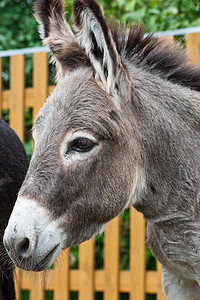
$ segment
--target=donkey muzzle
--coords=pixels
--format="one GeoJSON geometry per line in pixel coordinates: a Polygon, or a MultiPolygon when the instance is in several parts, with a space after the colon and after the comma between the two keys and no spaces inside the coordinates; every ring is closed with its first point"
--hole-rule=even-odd
{"type": "Polygon", "coordinates": [[[45,209],[39,205],[36,201],[20,197],[19,197],[16,202],[5,232],[3,242],[8,254],[16,266],[26,270],[39,271],[43,270],[51,266],[57,259],[63,247],[63,242],[64,236],[61,229],[58,226],[57,221],[52,220],[45,209]]]}

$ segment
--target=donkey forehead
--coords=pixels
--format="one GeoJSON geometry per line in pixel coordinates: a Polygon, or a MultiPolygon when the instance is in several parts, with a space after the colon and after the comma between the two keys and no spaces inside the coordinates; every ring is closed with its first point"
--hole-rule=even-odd
{"type": "Polygon", "coordinates": [[[59,127],[60,133],[69,129],[78,128],[90,129],[99,134],[117,135],[120,127],[119,125],[121,121],[121,114],[110,97],[98,86],[92,75],[92,70],[88,69],[84,70],[81,69],[65,75],[65,76],[59,83],[40,111],[35,121],[34,130],[42,131],[47,127],[49,132],[51,128],[59,127]]]}
{"type": "Polygon", "coordinates": [[[53,95],[56,101],[60,98],[59,101],[63,108],[68,109],[71,107],[73,108],[77,105],[76,109],[82,107],[90,109],[89,105],[94,105],[100,109],[106,110],[105,109],[109,110],[112,106],[113,110],[115,107],[114,103],[107,93],[99,87],[93,76],[93,72],[92,68],[84,69],[79,69],[74,71],[66,74],[65,76],[58,85],[57,89],[53,95]]]}

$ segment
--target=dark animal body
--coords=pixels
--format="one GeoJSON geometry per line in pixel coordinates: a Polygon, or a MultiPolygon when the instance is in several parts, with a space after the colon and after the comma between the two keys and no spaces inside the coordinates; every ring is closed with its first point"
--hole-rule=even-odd
{"type": "Polygon", "coordinates": [[[35,149],[28,172],[6,230],[4,242],[9,254],[17,266],[25,269],[39,271],[48,267],[55,261],[61,250],[84,241],[105,229],[107,223],[129,206],[133,206],[142,213],[147,222],[147,241],[154,254],[163,265],[163,283],[167,300],[200,300],[200,143],[200,69],[188,64],[186,54],[175,44],[167,45],[154,39],[152,35],[144,36],[144,28],[133,26],[128,33],[126,28],[112,23],[108,26],[100,7],[94,0],[75,0],[73,11],[75,36],[66,21],[61,0],[38,0],[35,5],[36,17],[41,25],[41,31],[45,44],[48,44],[60,69],[59,83],[37,116],[33,130],[35,149]],[[15,226],[20,234],[15,234],[14,230],[15,226]],[[29,224],[24,230],[24,221],[29,224]],[[23,259],[19,259],[19,252],[23,259]]]}
{"type": "Polygon", "coordinates": [[[24,148],[22,144],[17,136],[13,130],[0,118],[0,227],[1,231],[0,246],[0,300],[15,300],[15,293],[13,281],[13,264],[6,251],[3,245],[3,233],[6,227],[11,213],[14,205],[17,198],[17,195],[25,176],[27,170],[28,164],[24,148]]]}

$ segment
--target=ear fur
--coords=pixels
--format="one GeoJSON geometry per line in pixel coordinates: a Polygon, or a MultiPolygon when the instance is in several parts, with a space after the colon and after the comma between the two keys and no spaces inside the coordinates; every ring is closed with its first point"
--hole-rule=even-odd
{"type": "Polygon", "coordinates": [[[92,0],[74,0],[73,12],[74,22],[74,28],[77,33],[76,37],[78,41],[81,46],[85,51],[89,58],[96,72],[95,74],[95,78],[106,91],[111,95],[112,95],[119,100],[124,92],[119,78],[124,82],[127,82],[121,78],[123,77],[127,77],[127,73],[124,68],[122,64],[121,59],[117,51],[116,46],[114,42],[111,34],[108,29],[104,15],[103,11],[96,1],[92,0]]]}
{"type": "Polygon", "coordinates": [[[44,44],[48,45],[50,49],[53,53],[55,59],[61,66],[63,70],[67,69],[70,70],[78,67],[82,65],[88,66],[90,63],[87,57],[84,52],[76,41],[75,37],[66,21],[63,4],[62,0],[37,0],[34,6],[35,16],[37,20],[40,25],[40,33],[44,44]]]}

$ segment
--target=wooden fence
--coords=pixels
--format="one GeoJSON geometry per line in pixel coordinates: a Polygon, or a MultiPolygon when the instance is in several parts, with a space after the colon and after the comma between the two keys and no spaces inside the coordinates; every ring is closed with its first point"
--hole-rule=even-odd
{"type": "MultiPolygon", "coordinates": [[[[146,270],[145,251],[145,223],[141,214],[130,208],[130,231],[129,254],[130,261],[128,270],[119,270],[120,244],[120,218],[117,218],[110,223],[106,229],[104,241],[104,262],[103,269],[95,269],[95,255],[94,257],[95,244],[94,239],[84,243],[79,246],[78,269],[70,269],[70,249],[62,252],[59,259],[54,268],[40,273],[41,274],[29,273],[16,269],[15,274],[15,281],[17,300],[21,300],[21,290],[29,291],[29,296],[25,299],[36,300],[46,300],[45,291],[53,291],[53,297],[47,299],[62,300],[70,300],[73,291],[78,292],[78,300],[95,300],[95,292],[103,292],[103,300],[116,300],[120,299],[120,293],[127,293],[127,299],[134,300],[146,300],[146,294],[154,294],[157,296],[153,299],[162,300],[166,299],[162,291],[161,276],[161,265],[157,262],[155,271],[146,270]]],[[[9,115],[10,125],[16,132],[22,141],[24,141],[24,107],[32,108],[33,118],[34,119],[45,100],[47,95],[53,90],[54,86],[48,86],[48,60],[46,52],[33,54],[33,86],[26,88],[24,72],[25,66],[25,59],[24,55],[10,56],[10,86],[8,90],[3,90],[2,85],[2,80],[0,80],[0,115],[3,110],[9,110],[9,115]]],[[[190,52],[191,57],[198,63],[200,60],[200,33],[186,34],[186,47],[190,52]]],[[[174,36],[166,36],[166,40],[173,40],[174,36]]],[[[2,74],[2,60],[0,57],[0,71],[2,74]]]]}

